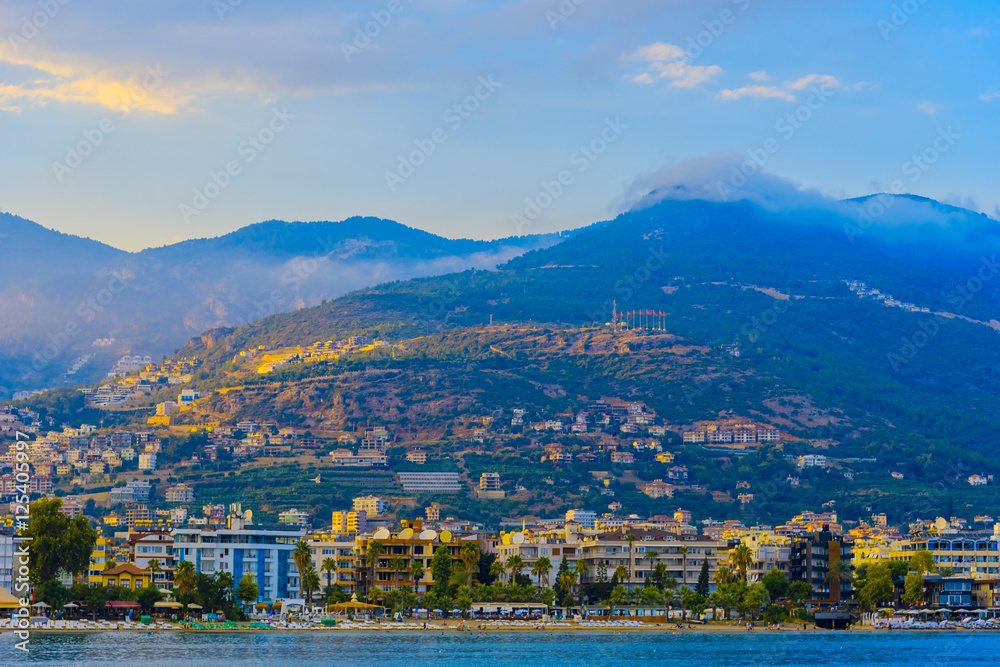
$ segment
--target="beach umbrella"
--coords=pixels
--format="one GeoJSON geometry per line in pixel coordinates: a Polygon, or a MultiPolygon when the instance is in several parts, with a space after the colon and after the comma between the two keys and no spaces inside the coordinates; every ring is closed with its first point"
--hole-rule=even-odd
{"type": "Polygon", "coordinates": [[[51,607],[49,605],[43,601],[38,602],[31,605],[34,608],[38,608],[42,609],[51,607]]]}
{"type": "Polygon", "coordinates": [[[269,603],[263,602],[258,602],[254,607],[254,609],[261,610],[269,609],[270,607],[269,603]]]}
{"type": "Polygon", "coordinates": [[[203,607],[199,605],[194,603],[191,603],[187,605],[188,610],[189,609],[195,609],[199,610],[203,609],[203,607]]]}
{"type": "Polygon", "coordinates": [[[70,602],[66,604],[65,603],[64,608],[73,609],[79,608],[81,606],[71,602],[70,602]]]}

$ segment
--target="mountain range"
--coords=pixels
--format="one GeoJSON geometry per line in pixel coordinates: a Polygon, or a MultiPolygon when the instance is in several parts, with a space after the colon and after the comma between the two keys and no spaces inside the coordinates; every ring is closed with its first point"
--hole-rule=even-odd
{"type": "Polygon", "coordinates": [[[0,264],[0,394],[103,378],[115,360],[125,354],[168,355],[191,336],[211,327],[239,325],[268,315],[306,307],[377,283],[445,273],[468,268],[491,268],[529,250],[558,243],[560,235],[538,235],[486,241],[448,239],[383,219],[354,217],[340,222],[261,222],[217,238],[192,240],[130,254],[99,242],[54,231],[13,215],[0,213],[0,252],[17,260],[0,264]],[[84,354],[91,357],[75,372],[67,376],[67,369],[84,354]],[[110,344],[93,346],[95,339],[113,339],[110,344]]]}

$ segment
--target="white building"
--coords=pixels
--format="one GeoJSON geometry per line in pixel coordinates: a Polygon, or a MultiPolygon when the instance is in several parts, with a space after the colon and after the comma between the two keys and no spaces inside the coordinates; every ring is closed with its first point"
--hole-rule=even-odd
{"type": "Polygon", "coordinates": [[[138,457],[138,466],[139,470],[144,470],[155,471],[157,466],[157,455],[154,453],[141,453],[138,457]]]}
{"type": "Polygon", "coordinates": [[[266,599],[277,600],[299,599],[299,574],[292,558],[295,546],[305,535],[305,529],[289,526],[244,526],[243,520],[238,517],[230,517],[230,528],[181,528],[172,530],[176,562],[187,561],[194,563],[197,572],[213,576],[218,572],[229,572],[237,582],[246,573],[253,574],[262,596],[266,599]]]}
{"type": "Polygon", "coordinates": [[[567,523],[571,522],[579,524],[582,527],[593,528],[597,517],[596,512],[590,510],[572,509],[565,513],[565,519],[567,523]]]}
{"type": "Polygon", "coordinates": [[[418,472],[399,472],[397,475],[405,493],[413,493],[425,492],[434,493],[459,493],[462,489],[459,473],[434,472],[424,473],[418,472]]]}
{"type": "Polygon", "coordinates": [[[168,489],[165,494],[167,502],[174,503],[181,503],[192,502],[194,499],[194,490],[190,487],[183,483],[181,483],[168,489]]]}

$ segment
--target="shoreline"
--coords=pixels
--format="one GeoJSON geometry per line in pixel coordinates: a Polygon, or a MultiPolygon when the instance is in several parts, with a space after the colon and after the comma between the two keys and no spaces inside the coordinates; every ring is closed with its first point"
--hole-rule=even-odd
{"type": "MultiPolygon", "coordinates": [[[[475,626],[459,628],[457,623],[429,625],[426,629],[387,623],[380,626],[350,626],[302,628],[274,627],[265,629],[249,627],[218,627],[196,628],[151,626],[141,627],[49,628],[29,628],[30,633],[50,634],[124,633],[233,634],[268,634],[273,633],[324,634],[371,633],[384,634],[429,634],[446,632],[474,636],[486,636],[492,634],[557,634],[638,634],[661,633],[677,636],[687,634],[747,634],[751,635],[796,634],[802,635],[835,633],[842,634],[951,633],[994,633],[1000,630],[955,628],[925,628],[887,629],[868,626],[853,628],[849,630],[831,630],[813,627],[804,630],[799,626],[786,625],[778,629],[769,630],[762,626],[748,632],[746,626],[728,625],[700,625],[681,629],[671,625],[650,623],[637,626],[620,627],[569,625],[512,626],[487,624],[484,630],[475,626]]],[[[17,630],[5,627],[0,629],[0,634],[17,630]]]]}

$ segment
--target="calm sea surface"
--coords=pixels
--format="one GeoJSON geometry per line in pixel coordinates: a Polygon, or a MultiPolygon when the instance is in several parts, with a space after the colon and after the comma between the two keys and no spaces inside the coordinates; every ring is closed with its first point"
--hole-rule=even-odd
{"type": "Polygon", "coordinates": [[[1000,634],[949,634],[787,633],[692,634],[680,636],[648,633],[627,635],[588,633],[566,634],[495,634],[485,638],[471,635],[342,633],[314,634],[180,634],[160,633],[153,636],[126,632],[54,635],[33,634],[28,656],[14,649],[14,638],[7,632],[0,637],[0,666],[36,662],[52,665],[175,665],[187,667],[242,665],[362,665],[366,667],[415,666],[432,664],[495,665],[658,665],[712,664],[728,667],[746,665],[907,665],[975,665],[1000,664],[1000,634]]]}

